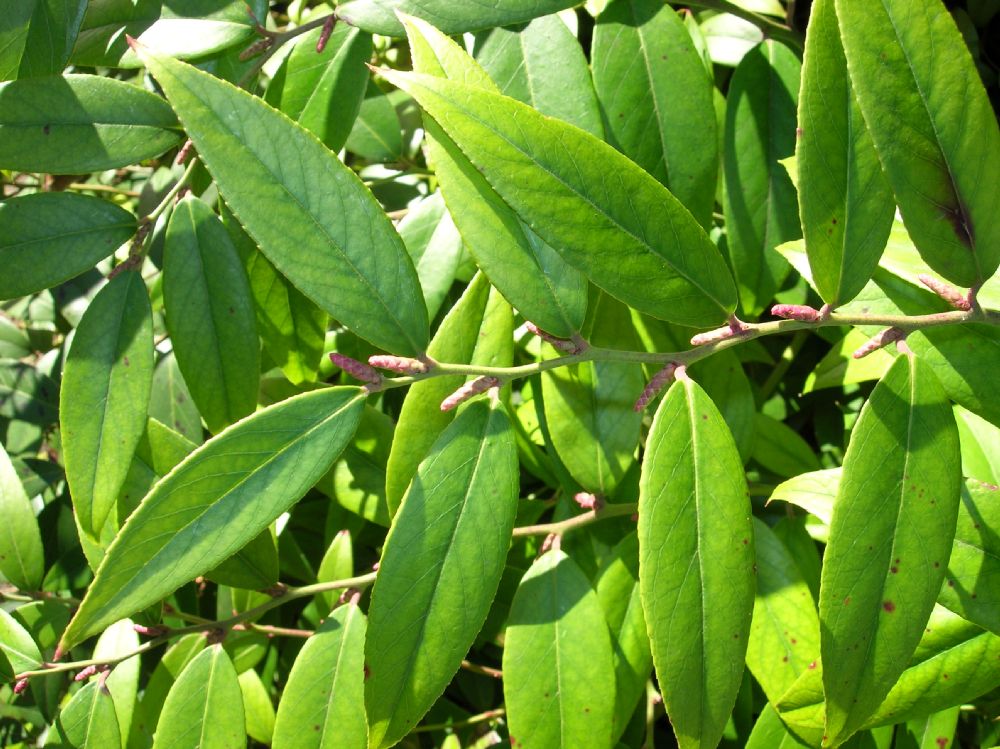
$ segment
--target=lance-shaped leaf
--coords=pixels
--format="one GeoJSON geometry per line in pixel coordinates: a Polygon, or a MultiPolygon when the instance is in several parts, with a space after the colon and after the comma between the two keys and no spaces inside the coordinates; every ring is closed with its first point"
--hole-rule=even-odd
{"type": "Polygon", "coordinates": [[[278,707],[273,736],[273,749],[367,749],[367,727],[363,710],[365,669],[364,654],[366,619],[356,604],[350,603],[336,609],[306,642],[293,664],[278,707]]]}
{"type": "Polygon", "coordinates": [[[836,7],[853,89],[909,233],[927,264],[945,278],[962,286],[973,286],[991,277],[1000,263],[1000,188],[990,175],[1000,174],[1000,128],[972,58],[947,9],[940,0],[886,0],[862,4],[837,0],[836,7]]]}
{"type": "Polygon", "coordinates": [[[512,426],[502,407],[479,400],[468,406],[442,434],[420,466],[398,511],[383,548],[378,577],[373,589],[365,654],[369,672],[364,686],[369,728],[369,747],[376,749],[392,746],[410,731],[436,701],[459,668],[487,616],[503,572],[517,508],[518,486],[517,458],[512,426]]]}
{"type": "Polygon", "coordinates": [[[180,134],[176,117],[170,107],[159,97],[134,85],[110,78],[93,75],[69,75],[0,83],[0,167],[21,171],[71,174],[123,167],[159,155],[179,142],[180,134]]]}
{"type": "Polygon", "coordinates": [[[811,745],[801,741],[791,733],[782,721],[772,704],[768,703],[764,707],[757,720],[744,749],[808,749],[811,745]]]}
{"type": "Polygon", "coordinates": [[[574,125],[600,138],[604,137],[604,129],[588,63],[577,39],[558,15],[550,15],[534,19],[523,27],[493,29],[476,47],[476,58],[504,94],[529,104],[543,114],[557,118],[574,125]]]}
{"type": "Polygon", "coordinates": [[[10,199],[0,203],[0,267],[7,269],[0,279],[0,299],[9,299],[34,293],[56,285],[84,272],[112,253],[135,233],[137,222],[132,214],[106,200],[67,192],[39,193],[10,199]]]}
{"type": "Polygon", "coordinates": [[[128,471],[132,456],[145,430],[153,370],[152,312],[144,281],[138,272],[127,271],[118,275],[95,296],[76,331],[66,362],[60,402],[60,416],[65,466],[77,522],[84,533],[96,539],[115,503],[128,471]]]}
{"type": "Polygon", "coordinates": [[[141,56],[164,90],[233,214],[279,271],[310,298],[354,332],[379,347],[403,355],[422,355],[428,339],[426,310],[415,271],[402,241],[383,210],[358,177],[312,135],[258,98],[198,69],[139,47],[141,56]]]}
{"type": "Polygon", "coordinates": [[[506,632],[503,657],[504,689],[512,746],[568,748],[584,746],[605,749],[611,746],[615,696],[615,680],[610,636],[597,597],[582,570],[561,550],[551,550],[537,560],[523,577],[514,598],[506,632]]]}
{"type": "Polygon", "coordinates": [[[246,745],[244,705],[236,670],[229,656],[219,643],[200,652],[184,669],[168,693],[158,722],[152,749],[235,749],[246,745]]]}
{"type": "MultiPolygon", "coordinates": [[[[585,362],[580,364],[547,371],[541,377],[544,411],[552,446],[575,480],[587,491],[607,496],[612,494],[634,461],[639,442],[642,415],[634,410],[635,399],[645,386],[641,366],[624,362],[585,362]]],[[[594,323],[587,340],[598,346],[610,345],[636,349],[638,343],[627,307],[599,292],[592,302],[594,323]]],[[[562,355],[546,345],[546,358],[562,355]]]]}
{"type": "Polygon", "coordinates": [[[600,571],[596,581],[596,592],[611,634],[616,685],[613,740],[617,740],[625,729],[648,682],[653,665],[640,596],[638,566],[638,539],[636,533],[631,533],[615,546],[613,555],[600,571]]]}
{"type": "Polygon", "coordinates": [[[591,50],[595,86],[604,111],[609,141],[662,183],[683,203],[702,226],[710,227],[719,167],[719,142],[713,96],[713,82],[680,15],[659,0],[613,0],[597,18],[591,50]]]}
{"type": "Polygon", "coordinates": [[[442,194],[438,191],[411,208],[397,227],[415,264],[430,317],[435,318],[450,290],[455,279],[455,275],[465,253],[462,238],[446,207],[442,194]]]}
{"type": "Polygon", "coordinates": [[[747,666],[772,703],[788,690],[803,671],[819,657],[819,621],[814,600],[791,552],[764,522],[754,519],[757,568],[757,590],[746,658],[747,666]]]}
{"type": "Polygon", "coordinates": [[[827,732],[832,743],[845,740],[871,716],[902,672],[917,645],[942,584],[955,532],[961,477],[958,435],[952,410],[932,370],[916,356],[901,356],[872,392],[853,431],[831,519],[829,542],[824,556],[819,603],[822,659],[827,666],[823,681],[827,703],[827,732]]]}
{"type": "MultiPolygon", "coordinates": [[[[441,433],[455,417],[455,411],[441,412],[440,403],[464,383],[465,377],[461,375],[450,375],[426,379],[410,386],[399,415],[386,468],[386,498],[390,515],[394,514],[417,468],[441,433]]],[[[476,347],[490,290],[489,282],[482,273],[476,275],[461,297],[444,318],[428,348],[428,355],[433,359],[456,363],[467,363],[471,361],[476,347]]]]}
{"type": "Polygon", "coordinates": [[[8,5],[0,18],[0,39],[3,43],[0,52],[0,81],[57,74],[61,73],[67,63],[87,8],[87,0],[27,0],[8,5]]]}
{"type": "Polygon", "coordinates": [[[410,93],[525,223],[567,261],[615,297],[643,312],[684,325],[709,326],[726,320],[735,307],[735,288],[722,256],[690,214],[667,189],[610,146],[568,124],[544,116],[520,102],[458,82],[418,74],[383,71],[390,81],[410,93]]]}
{"type": "Polygon", "coordinates": [[[796,149],[798,176],[798,195],[804,236],[812,274],[823,300],[835,307],[852,300],[870,279],[887,241],[894,213],[894,200],[850,84],[833,0],[818,0],[813,6],[808,27],[798,106],[799,134],[796,149]]]}
{"type": "Polygon", "coordinates": [[[640,590],[657,675],[668,714],[680,747],[714,747],[720,741],[741,683],[754,601],[754,547],[749,494],[739,453],[721,414],[699,385],[686,378],[673,384],[658,409],[649,435],[641,474],[638,529],[640,548],[640,590]]]}
{"type": "Polygon", "coordinates": [[[265,101],[279,109],[322,140],[330,149],[336,151],[343,147],[361,108],[370,76],[365,65],[372,53],[372,37],[346,24],[339,24],[330,36],[322,52],[317,54],[316,45],[323,30],[318,28],[304,35],[275,74],[265,94],[265,101]]]}
{"type": "MultiPolygon", "coordinates": [[[[127,744],[137,699],[141,666],[141,659],[132,657],[118,663],[110,674],[103,678],[99,675],[90,678],[104,684],[111,695],[123,745],[127,744]]],[[[106,629],[99,638],[94,650],[93,658],[98,660],[105,659],[110,662],[120,656],[131,654],[139,645],[139,637],[131,620],[123,619],[106,629]]]]}
{"type": "Polygon", "coordinates": [[[44,574],[44,552],[38,523],[30,501],[4,447],[0,444],[0,516],[4,519],[0,526],[0,574],[13,585],[25,591],[40,590],[44,574]]]}
{"type": "Polygon", "coordinates": [[[943,605],[972,622],[1000,636],[1000,491],[993,485],[968,479],[962,492],[954,542],[943,586],[937,600],[943,605]]]}
{"type": "Polygon", "coordinates": [[[773,249],[778,245],[801,236],[795,189],[786,170],[778,161],[794,154],[796,138],[796,100],[799,88],[800,63],[792,51],[778,42],[766,41],[746,54],[733,74],[727,99],[724,144],[725,212],[728,249],[743,309],[747,315],[756,316],[771,301],[790,269],[789,263],[773,249]]]}
{"type": "Polygon", "coordinates": [[[284,512],[319,479],[352,438],[363,409],[366,392],[354,387],[334,387],[303,394],[262,410],[227,429],[190,454],[149,492],[111,545],[95,579],[62,640],[65,650],[114,621],[156,602],[196,576],[204,574],[239,550],[284,512]]]}
{"type": "Polygon", "coordinates": [[[473,31],[517,24],[570,7],[575,4],[573,0],[505,0],[489,4],[475,4],[457,3],[452,0],[352,0],[337,7],[337,14],[351,24],[368,32],[393,36],[404,36],[403,25],[397,17],[399,12],[425,19],[446,34],[452,35],[473,31]]]}
{"type": "Polygon", "coordinates": [[[206,639],[202,633],[192,633],[181,638],[167,649],[151,674],[143,692],[141,700],[135,712],[135,717],[132,728],[133,734],[133,743],[139,743],[145,747],[151,746],[153,735],[167,695],[183,670],[206,646],[206,639]]]}
{"type": "Polygon", "coordinates": [[[88,747],[122,747],[122,740],[113,700],[109,691],[104,685],[94,681],[87,684],[72,697],[55,721],[44,746],[59,749],[70,747],[84,749],[88,747]]]}
{"type": "Polygon", "coordinates": [[[306,297],[276,270],[228,210],[223,209],[223,222],[246,270],[254,303],[257,325],[265,350],[293,384],[316,380],[325,341],[325,335],[329,319],[327,313],[306,297]]]}
{"type": "Polygon", "coordinates": [[[177,361],[196,403],[210,430],[216,432],[254,411],[257,400],[260,361],[253,300],[246,272],[225,228],[209,206],[192,195],[182,200],[172,212],[166,234],[163,267],[163,294],[167,325],[177,361]]]}
{"type": "Polygon", "coordinates": [[[0,673],[9,680],[16,674],[40,668],[43,662],[43,658],[38,646],[31,636],[19,622],[4,609],[0,609],[0,673]]]}
{"type": "MultiPolygon", "coordinates": [[[[469,250],[491,281],[525,317],[555,335],[569,337],[583,326],[587,302],[587,281],[584,275],[567,264],[555,250],[538,237],[503,200],[457,145],[432,118],[424,118],[428,134],[428,156],[442,185],[442,191],[449,210],[469,250]]],[[[453,41],[427,23],[415,18],[405,18],[416,71],[469,84],[494,93],[500,91],[483,69],[453,41]]]]}

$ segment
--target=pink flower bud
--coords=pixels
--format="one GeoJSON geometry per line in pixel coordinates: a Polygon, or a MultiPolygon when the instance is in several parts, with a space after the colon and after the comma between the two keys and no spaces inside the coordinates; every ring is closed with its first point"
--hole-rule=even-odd
{"type": "Polygon", "coordinates": [[[596,510],[601,501],[599,499],[595,494],[587,492],[579,492],[574,495],[574,501],[582,508],[588,510],[596,510]]]}
{"type": "Polygon", "coordinates": [[[723,327],[695,335],[691,339],[691,345],[696,346],[712,343],[724,340],[746,333],[749,329],[744,323],[734,316],[732,316],[728,325],[723,327]]]}
{"type": "Polygon", "coordinates": [[[16,682],[13,688],[14,695],[22,694],[28,687],[30,681],[26,678],[22,678],[16,682]]]}
{"type": "Polygon", "coordinates": [[[972,310],[971,294],[965,294],[957,288],[945,282],[925,274],[919,274],[918,280],[955,308],[964,311],[968,311],[972,310]]]}
{"type": "Polygon", "coordinates": [[[187,139],[179,151],[175,160],[175,165],[183,165],[188,160],[193,148],[193,142],[191,139],[187,139]]]}
{"type": "Polygon", "coordinates": [[[91,665],[86,667],[76,674],[73,681],[79,682],[84,680],[96,674],[99,668],[95,665],[91,665]]]}
{"type": "Polygon", "coordinates": [[[390,355],[374,355],[369,357],[368,361],[371,366],[375,367],[412,375],[429,373],[433,365],[432,360],[425,358],[424,360],[390,355]]]}
{"type": "Polygon", "coordinates": [[[856,359],[862,358],[877,350],[885,347],[892,343],[903,340],[906,334],[901,328],[891,327],[879,332],[854,352],[852,356],[856,359]]]}
{"type": "Polygon", "coordinates": [[[653,376],[634,405],[634,410],[639,413],[648,405],[665,386],[673,380],[678,364],[671,362],[653,376]]]}
{"type": "Polygon", "coordinates": [[[440,407],[442,411],[447,411],[451,410],[460,404],[476,395],[484,392],[492,387],[496,387],[500,385],[500,381],[497,377],[491,376],[483,376],[465,384],[450,395],[442,402],[440,407]]]}
{"type": "Polygon", "coordinates": [[[135,632],[141,635],[151,637],[158,637],[164,635],[169,630],[163,626],[156,626],[150,627],[139,624],[134,624],[133,628],[135,632]]]}
{"type": "Polygon", "coordinates": [[[541,338],[558,350],[562,351],[569,354],[576,354],[582,351],[583,347],[576,341],[559,338],[548,333],[530,321],[525,324],[526,329],[535,335],[541,338]]]}
{"type": "Polygon", "coordinates": [[[805,305],[798,305],[778,304],[771,307],[771,312],[774,316],[789,319],[805,322],[817,322],[821,317],[821,311],[805,305]]]}
{"type": "Polygon", "coordinates": [[[331,362],[353,377],[361,381],[376,385],[382,384],[382,375],[370,366],[354,359],[332,351],[329,355],[331,362]]]}
{"type": "Polygon", "coordinates": [[[316,45],[316,52],[319,53],[323,52],[329,40],[334,28],[337,19],[335,15],[330,15],[325,21],[323,25],[322,30],[316,45]]]}

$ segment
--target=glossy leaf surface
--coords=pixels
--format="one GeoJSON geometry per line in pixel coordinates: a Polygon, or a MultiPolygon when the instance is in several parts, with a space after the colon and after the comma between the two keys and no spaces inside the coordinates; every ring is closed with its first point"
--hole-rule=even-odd
{"type": "Polygon", "coordinates": [[[462,151],[496,191],[530,228],[561,254],[563,258],[608,292],[639,310],[681,324],[708,326],[725,320],[736,304],[733,283],[721,256],[691,216],[665,188],[614,149],[565,123],[547,118],[522,103],[451,80],[385,71],[386,77],[412,95],[462,151]]]}
{"type": "Polygon", "coordinates": [[[234,425],[192,453],[148,494],[112,545],[86,597],[62,640],[70,646],[111,622],[151,604],[234,554],[302,496],[320,477],[352,438],[363,408],[365,393],[357,388],[330,388],[301,395],[263,410],[234,425]]]}
{"type": "Polygon", "coordinates": [[[352,24],[368,32],[394,36],[403,36],[403,27],[396,14],[400,12],[425,19],[447,35],[521,23],[574,5],[573,0],[505,0],[487,5],[455,3],[450,0],[351,0],[338,8],[338,13],[352,24]]]}
{"type": "Polygon", "coordinates": [[[555,14],[534,19],[523,27],[493,29],[477,46],[476,58],[504,94],[531,105],[541,113],[573,124],[599,138],[603,138],[604,129],[588,64],[577,39],[562,20],[555,14]]]}
{"type": "Polygon", "coordinates": [[[740,456],[722,417],[704,391],[690,379],[674,383],[658,408],[647,442],[640,483],[639,522],[640,565],[639,570],[640,589],[656,672],[673,728],[681,747],[714,747],[721,738],[741,682],[754,601],[754,547],[749,498],[740,456]]]}
{"type": "Polygon", "coordinates": [[[423,354],[428,338],[426,312],[415,271],[402,242],[376,200],[355,175],[313,136],[254,96],[187,65],[143,49],[143,59],[165,91],[232,212],[276,268],[310,298],[352,330],[375,345],[401,355],[423,354]]]}
{"type": "Polygon", "coordinates": [[[170,107],[159,97],[134,85],[97,75],[69,75],[0,83],[0,167],[14,170],[72,174],[122,167],[159,155],[179,142],[180,134],[176,117],[170,107]]]}
{"type": "Polygon", "coordinates": [[[757,316],[771,300],[781,285],[789,269],[788,263],[773,249],[778,245],[801,236],[795,189],[785,169],[778,161],[794,153],[796,134],[796,103],[799,87],[800,63],[791,50],[777,42],[767,41],[747,53],[734,73],[727,98],[724,143],[725,212],[728,249],[743,310],[749,316],[757,316]]]}
{"type": "MultiPolygon", "coordinates": [[[[569,266],[555,250],[538,237],[503,199],[452,139],[433,119],[424,122],[429,135],[428,156],[442,184],[442,193],[458,229],[478,264],[494,284],[527,318],[555,335],[569,337],[583,326],[587,302],[587,281],[584,275],[569,266]]],[[[455,43],[430,25],[411,17],[406,23],[416,71],[467,83],[498,94],[499,90],[484,70],[455,43]]]]}
{"type": "Polygon", "coordinates": [[[971,57],[946,8],[940,0],[883,0],[868,5],[837,0],[836,7],[853,88],[908,230],[922,256],[933,269],[952,282],[967,287],[990,278],[1000,263],[1000,187],[985,175],[1000,173],[1000,128],[971,57]]]}
{"type": "Polygon", "coordinates": [[[83,532],[97,540],[124,483],[132,456],[145,430],[153,370],[153,335],[152,314],[145,285],[139,272],[125,271],[109,282],[92,301],[78,327],[67,357],[60,401],[60,420],[67,478],[70,487],[76,519],[83,532]]]}
{"type": "Polygon", "coordinates": [[[253,412],[256,407],[260,364],[253,298],[245,270],[226,229],[207,204],[193,197],[186,197],[174,208],[167,228],[163,272],[163,291],[167,325],[180,369],[202,416],[213,433],[253,412]]]}
{"type": "Polygon", "coordinates": [[[153,744],[153,749],[235,749],[246,746],[244,707],[237,673],[230,658],[221,645],[214,645],[200,652],[184,669],[168,693],[162,709],[153,744]]]}
{"type": "Polygon", "coordinates": [[[278,708],[272,745],[274,749],[367,749],[367,728],[363,711],[359,709],[364,699],[364,650],[366,618],[357,605],[348,603],[336,609],[306,642],[292,666],[278,708]]]}
{"type": "Polygon", "coordinates": [[[5,520],[0,526],[0,575],[21,590],[39,590],[44,574],[44,551],[38,523],[30,501],[5,449],[0,445],[0,516],[5,520]]]}
{"type": "Polygon", "coordinates": [[[833,0],[820,0],[814,3],[808,28],[798,105],[798,123],[800,131],[796,146],[797,166],[800,179],[798,192],[803,231],[813,275],[824,301],[836,307],[853,299],[869,280],[887,241],[894,211],[894,200],[850,84],[833,0]]]}
{"type": "Polygon", "coordinates": [[[691,36],[675,11],[656,0],[613,0],[601,14],[595,27],[591,51],[594,81],[603,109],[610,142],[668,188],[704,227],[710,226],[718,172],[719,144],[712,94],[712,80],[698,54],[691,36]]]}
{"type": "Polygon", "coordinates": [[[69,193],[39,193],[2,201],[0,205],[0,266],[7,270],[0,279],[0,299],[9,299],[43,290],[84,272],[112,253],[135,233],[137,224],[133,215],[110,202],[92,197],[69,193]]]}
{"type": "Polygon", "coordinates": [[[487,615],[503,571],[517,509],[518,477],[513,431],[503,408],[480,400],[468,405],[442,434],[426,459],[422,462],[395,517],[384,547],[370,605],[365,661],[370,671],[364,685],[370,747],[391,747],[407,734],[438,698],[459,667],[487,615]]]}
{"type": "Polygon", "coordinates": [[[585,746],[603,749],[611,746],[615,696],[611,641],[597,597],[580,568],[562,551],[552,550],[540,557],[522,578],[513,603],[506,633],[503,660],[504,692],[512,741],[523,747],[568,747],[585,746]]]}
{"type": "Polygon", "coordinates": [[[953,414],[934,375],[919,358],[901,355],[872,393],[852,433],[832,517],[824,561],[819,602],[822,662],[838,666],[823,673],[827,704],[827,731],[831,741],[843,741],[870,717],[904,669],[919,640],[941,586],[951,548],[959,502],[960,468],[958,437],[953,414]]]}

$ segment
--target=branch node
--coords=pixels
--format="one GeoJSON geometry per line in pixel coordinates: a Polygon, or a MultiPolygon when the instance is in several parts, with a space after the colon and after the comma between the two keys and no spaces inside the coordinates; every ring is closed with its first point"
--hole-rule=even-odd
{"type": "Polygon", "coordinates": [[[693,336],[690,341],[691,345],[698,346],[721,341],[749,333],[752,328],[733,315],[726,326],[718,328],[693,336]]]}
{"type": "Polygon", "coordinates": [[[603,499],[597,495],[589,492],[579,492],[574,495],[574,501],[583,509],[598,512],[602,509],[605,503],[603,499]]]}

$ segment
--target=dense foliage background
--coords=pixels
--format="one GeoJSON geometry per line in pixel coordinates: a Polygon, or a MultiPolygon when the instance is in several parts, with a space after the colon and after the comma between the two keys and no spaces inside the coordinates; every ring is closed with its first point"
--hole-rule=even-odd
{"type": "Polygon", "coordinates": [[[11,746],[183,749],[187,747],[654,747],[986,747],[1000,745],[1000,283],[1000,136],[998,125],[999,0],[744,0],[665,4],[657,0],[350,0],[335,6],[309,0],[17,0],[0,12],[0,744],[11,746]]]}

